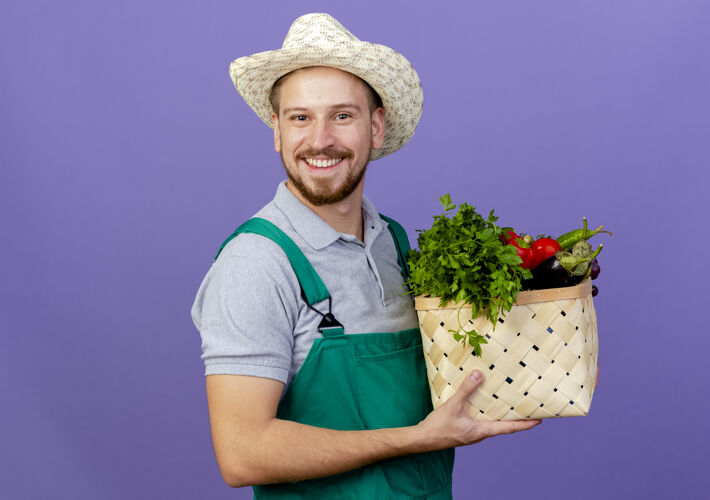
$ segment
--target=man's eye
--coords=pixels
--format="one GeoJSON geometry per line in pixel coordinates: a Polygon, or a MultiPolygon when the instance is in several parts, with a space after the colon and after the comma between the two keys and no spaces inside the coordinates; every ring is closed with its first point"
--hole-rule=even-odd
{"type": "Polygon", "coordinates": [[[299,121],[305,121],[307,119],[306,115],[297,115],[293,117],[294,120],[299,121]]]}
{"type": "Polygon", "coordinates": [[[349,116],[349,115],[345,113],[340,113],[342,114],[338,114],[337,117],[338,120],[344,120],[350,117],[349,116]]]}

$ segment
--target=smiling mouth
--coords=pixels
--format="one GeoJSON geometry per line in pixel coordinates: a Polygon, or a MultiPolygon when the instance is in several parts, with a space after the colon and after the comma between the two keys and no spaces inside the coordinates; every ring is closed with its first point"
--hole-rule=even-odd
{"type": "Polygon", "coordinates": [[[340,163],[344,158],[331,158],[326,160],[322,160],[313,158],[304,158],[305,162],[311,166],[318,168],[326,168],[334,166],[340,163]]]}

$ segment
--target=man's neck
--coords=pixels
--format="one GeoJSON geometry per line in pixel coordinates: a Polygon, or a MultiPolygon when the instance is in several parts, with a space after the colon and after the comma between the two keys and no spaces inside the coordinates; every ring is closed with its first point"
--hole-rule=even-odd
{"type": "Polygon", "coordinates": [[[318,206],[313,205],[309,202],[287,181],[286,186],[297,198],[320,217],[329,225],[338,232],[345,234],[351,234],[355,236],[363,243],[364,239],[362,201],[364,182],[361,182],[351,194],[346,198],[336,203],[318,206]]]}

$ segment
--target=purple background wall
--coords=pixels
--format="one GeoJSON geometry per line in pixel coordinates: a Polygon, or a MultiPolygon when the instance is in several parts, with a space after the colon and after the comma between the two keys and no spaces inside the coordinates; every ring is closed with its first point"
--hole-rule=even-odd
{"type": "Polygon", "coordinates": [[[251,498],[250,489],[232,491],[221,481],[211,447],[199,337],[188,316],[192,299],[219,243],[234,227],[269,200],[283,174],[269,131],[240,99],[228,78],[227,65],[235,57],[279,47],[293,18],[310,11],[329,11],[360,38],[390,45],[408,57],[420,74],[425,94],[424,115],[414,138],[401,152],[371,165],[365,190],[382,212],[401,220],[413,239],[439,209],[438,196],[447,192],[488,212],[493,207],[504,222],[529,233],[560,233],[579,224],[583,215],[615,232],[602,255],[598,298],[601,380],[588,418],[550,420],[531,432],[497,438],[458,451],[454,481],[456,498],[697,498],[707,493],[706,422],[708,413],[706,291],[707,210],[710,120],[710,4],[702,1],[490,2],[381,2],[271,2],[267,3],[132,1],[9,2],[0,17],[0,209],[2,224],[0,296],[0,497],[16,499],[251,498]]]}

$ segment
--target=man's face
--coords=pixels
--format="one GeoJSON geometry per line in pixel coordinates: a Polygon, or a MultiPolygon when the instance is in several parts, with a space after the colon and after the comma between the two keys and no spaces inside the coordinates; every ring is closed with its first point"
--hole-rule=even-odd
{"type": "Polygon", "coordinates": [[[370,113],[365,86],[362,81],[350,73],[327,67],[313,67],[294,71],[283,81],[280,91],[279,115],[273,114],[275,148],[280,154],[289,179],[290,186],[298,191],[306,201],[316,206],[335,203],[344,200],[362,185],[371,149],[381,147],[384,134],[384,111],[381,107],[370,113]]]}

